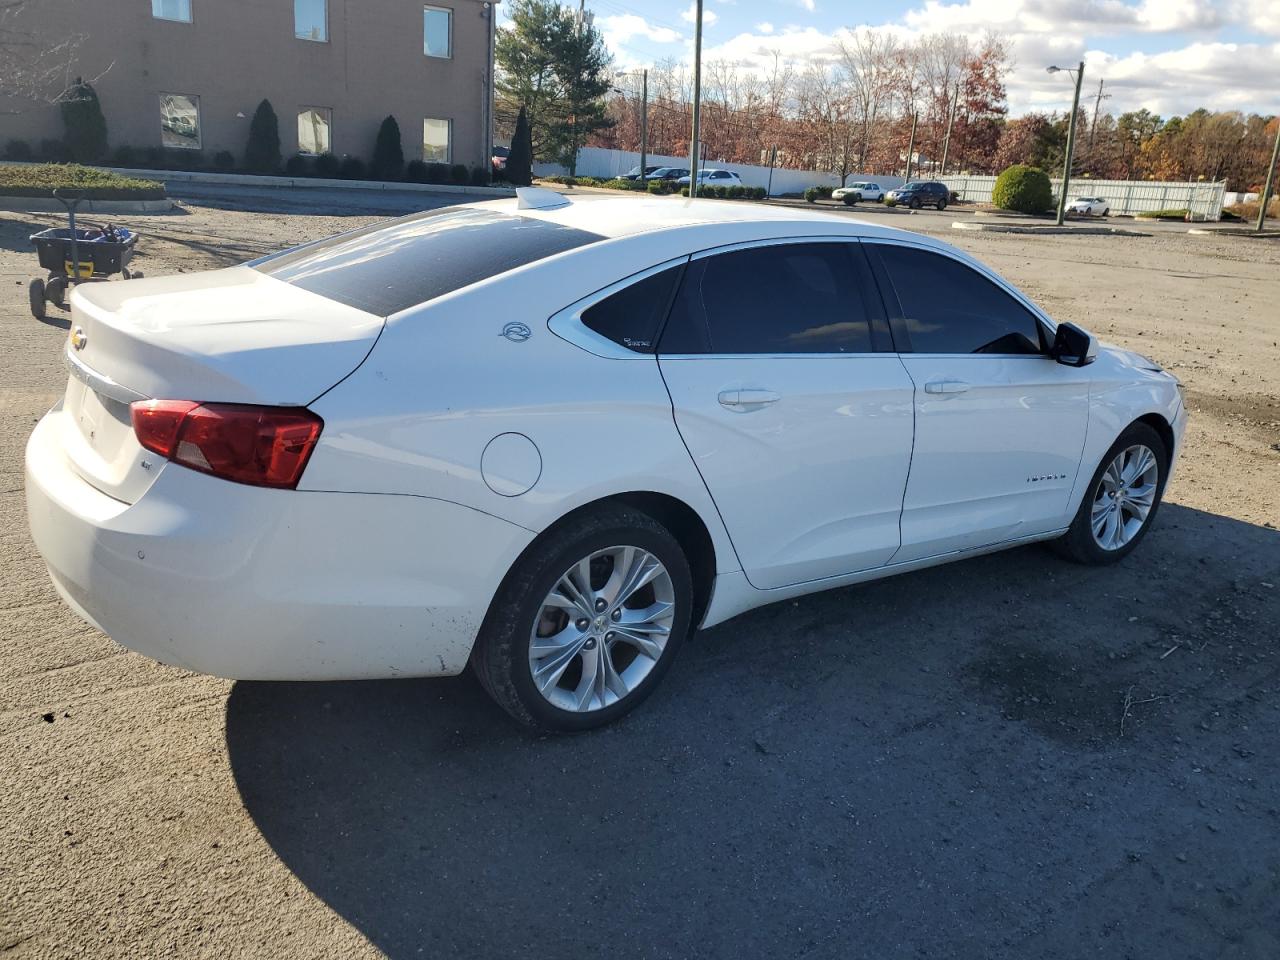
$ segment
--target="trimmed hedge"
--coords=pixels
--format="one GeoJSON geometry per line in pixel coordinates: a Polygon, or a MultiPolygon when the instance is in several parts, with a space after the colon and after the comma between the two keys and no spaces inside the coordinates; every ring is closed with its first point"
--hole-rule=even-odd
{"type": "Polygon", "coordinates": [[[24,197],[52,197],[55,188],[67,188],[82,191],[88,199],[103,200],[140,200],[163,199],[166,195],[163,183],[132,178],[76,164],[41,164],[33,166],[0,165],[0,195],[24,197]]]}
{"type": "Polygon", "coordinates": [[[992,191],[992,202],[998,208],[1029,214],[1038,214],[1048,210],[1054,205],[1051,183],[1047,173],[1037,168],[1019,164],[1008,167],[998,176],[992,191]]]}
{"type": "MultiPolygon", "coordinates": [[[[1159,210],[1139,212],[1135,214],[1135,218],[1148,219],[1160,219],[1183,220],[1188,216],[1188,208],[1168,208],[1159,210]]],[[[1256,218],[1256,212],[1257,206],[1255,202],[1254,209],[1256,218]]]]}

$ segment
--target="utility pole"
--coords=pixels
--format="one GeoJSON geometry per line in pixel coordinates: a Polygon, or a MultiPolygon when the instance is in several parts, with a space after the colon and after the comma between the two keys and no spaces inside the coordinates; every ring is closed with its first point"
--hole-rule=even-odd
{"type": "Polygon", "coordinates": [[[771,148],[770,155],[770,163],[768,179],[768,184],[766,190],[766,197],[771,196],[772,178],[777,156],[777,147],[776,145],[771,148]]]}
{"type": "Polygon", "coordinates": [[[1277,135],[1266,177],[1264,189],[1260,199],[1261,203],[1256,226],[1256,232],[1261,233],[1264,228],[1268,204],[1271,196],[1277,162],[1277,158],[1280,157],[1280,123],[1278,123],[1277,135]]]}
{"type": "Polygon", "coordinates": [[[700,102],[703,6],[703,0],[695,0],[696,8],[695,33],[695,56],[692,125],[692,139],[690,151],[690,199],[696,197],[698,185],[698,174],[700,155],[700,102]]]}
{"type": "Polygon", "coordinates": [[[958,80],[955,85],[944,143],[941,165],[939,176],[945,176],[953,128],[958,102],[960,84],[958,80]]]}
{"type": "Polygon", "coordinates": [[[1093,113],[1088,142],[1088,149],[1091,154],[1094,143],[1101,99],[1110,99],[1112,95],[1103,93],[1104,79],[1099,80],[1098,92],[1095,98],[1095,107],[1093,113]]]}
{"type": "Polygon", "coordinates": [[[640,179],[642,184],[646,184],[647,153],[647,67],[642,72],[641,124],[640,135],[640,179]]]}
{"type": "Polygon", "coordinates": [[[918,116],[914,111],[912,117],[912,122],[906,161],[905,182],[910,181],[918,116]]]}
{"type": "MultiPolygon", "coordinates": [[[[1062,225],[1065,220],[1065,210],[1070,180],[1070,174],[1074,148],[1079,100],[1084,70],[1084,64],[1081,60],[1076,71],[1076,79],[1072,110],[1069,122],[1068,134],[1062,181],[1056,220],[1057,225],[1062,225]]],[[[1053,72],[1057,72],[1058,68],[1050,68],[1053,72]]]]}

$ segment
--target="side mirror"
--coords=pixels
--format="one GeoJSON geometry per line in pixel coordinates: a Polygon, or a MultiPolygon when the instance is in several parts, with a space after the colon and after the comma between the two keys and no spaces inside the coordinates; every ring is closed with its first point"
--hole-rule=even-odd
{"type": "Polygon", "coordinates": [[[1054,342],[1050,351],[1050,357],[1059,363],[1070,366],[1083,367],[1093,362],[1097,358],[1098,342],[1094,336],[1075,324],[1064,322],[1057,326],[1054,342]]]}

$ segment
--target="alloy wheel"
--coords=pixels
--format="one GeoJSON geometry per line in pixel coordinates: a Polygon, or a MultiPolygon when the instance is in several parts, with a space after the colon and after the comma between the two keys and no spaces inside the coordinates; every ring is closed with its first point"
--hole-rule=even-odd
{"type": "Polygon", "coordinates": [[[1091,512],[1091,529],[1095,541],[1103,550],[1119,550],[1131,542],[1144,526],[1155,503],[1159,478],[1159,465],[1155,454],[1146,445],[1138,444],[1123,449],[1104,470],[1096,490],[1091,512]]]}
{"type": "Polygon", "coordinates": [[[592,552],[564,572],[540,605],[529,645],[529,666],[535,687],[548,702],[559,709],[579,713],[603,709],[623,699],[640,685],[663,656],[675,618],[675,591],[670,574],[658,558],[640,547],[623,545],[592,552]]]}

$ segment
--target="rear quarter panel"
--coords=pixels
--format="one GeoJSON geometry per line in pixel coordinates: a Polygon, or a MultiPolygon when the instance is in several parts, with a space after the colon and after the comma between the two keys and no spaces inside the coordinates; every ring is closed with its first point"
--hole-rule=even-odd
{"type": "Polygon", "coordinates": [[[577,507],[611,495],[639,491],[664,493],[685,502],[701,516],[715,545],[718,573],[740,568],[715,507],[674,426],[670,400],[653,355],[618,360],[595,356],[548,330],[549,317],[582,297],[674,255],[671,244],[640,236],[616,243],[601,243],[525,267],[390,318],[380,340],[362,367],[311,406],[325,421],[324,432],[300,485],[303,489],[398,494],[438,498],[478,509],[538,533],[577,507]],[[525,435],[537,446],[541,470],[532,489],[518,496],[501,496],[486,483],[480,467],[486,444],[505,432],[525,435]],[[512,320],[527,324],[532,334],[520,343],[503,337],[503,327],[512,320]]]}

